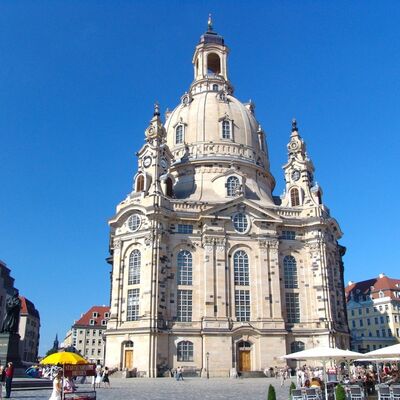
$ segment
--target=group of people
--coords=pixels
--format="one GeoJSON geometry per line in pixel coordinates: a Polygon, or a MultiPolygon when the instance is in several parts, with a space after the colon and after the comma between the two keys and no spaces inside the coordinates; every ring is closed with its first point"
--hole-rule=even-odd
{"type": "Polygon", "coordinates": [[[95,374],[96,375],[92,377],[92,384],[93,388],[100,388],[102,383],[103,383],[105,388],[110,388],[109,371],[108,367],[104,367],[104,368],[99,364],[97,364],[96,367],[95,374]]]}

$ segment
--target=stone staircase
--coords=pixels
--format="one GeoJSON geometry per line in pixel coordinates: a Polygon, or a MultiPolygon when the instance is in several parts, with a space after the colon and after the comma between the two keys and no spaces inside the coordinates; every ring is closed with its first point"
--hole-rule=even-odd
{"type": "Polygon", "coordinates": [[[241,371],[239,375],[240,378],[266,378],[266,377],[263,371],[241,371]]]}

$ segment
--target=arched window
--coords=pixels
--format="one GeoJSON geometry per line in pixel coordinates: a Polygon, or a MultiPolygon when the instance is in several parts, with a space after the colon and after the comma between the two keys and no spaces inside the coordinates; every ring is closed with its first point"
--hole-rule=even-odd
{"type": "Polygon", "coordinates": [[[283,260],[284,270],[284,280],[285,288],[298,288],[297,269],[297,264],[295,258],[292,256],[285,256],[283,260]]]}
{"type": "Polygon", "coordinates": [[[222,138],[225,139],[231,139],[231,122],[228,120],[223,120],[222,123],[222,138]]]}
{"type": "Polygon", "coordinates": [[[136,185],[136,192],[140,192],[144,191],[144,177],[143,175],[139,175],[137,178],[136,185]]]}
{"type": "Polygon", "coordinates": [[[299,341],[295,341],[291,343],[291,353],[293,353],[305,350],[305,344],[303,342],[299,341]]]}
{"type": "Polygon", "coordinates": [[[227,194],[227,196],[232,197],[237,196],[240,188],[240,182],[237,176],[229,176],[226,182],[227,194]]]}
{"type": "Polygon", "coordinates": [[[189,341],[182,341],[177,344],[177,361],[193,361],[193,343],[189,341]]]}
{"type": "Polygon", "coordinates": [[[217,84],[213,84],[212,89],[213,91],[217,92],[219,88],[217,84]]]}
{"type": "Polygon", "coordinates": [[[139,250],[135,249],[136,250],[133,250],[129,257],[129,265],[128,280],[128,284],[139,284],[140,282],[140,276],[141,258],[141,254],[139,250]]]}
{"type": "Polygon", "coordinates": [[[291,204],[293,206],[299,206],[300,204],[300,199],[299,192],[297,188],[292,188],[290,192],[291,204]]]}
{"type": "Polygon", "coordinates": [[[189,251],[185,250],[183,250],[178,253],[177,257],[178,275],[178,284],[183,285],[192,285],[192,255],[189,251]]]}
{"type": "Polygon", "coordinates": [[[234,269],[234,281],[235,285],[245,286],[249,285],[249,263],[248,256],[245,251],[241,250],[235,252],[233,257],[234,269]]]}
{"type": "Polygon", "coordinates": [[[183,142],[184,137],[183,132],[183,125],[178,125],[175,130],[175,143],[178,144],[182,144],[183,142]]]}
{"type": "Polygon", "coordinates": [[[169,176],[166,180],[166,196],[171,197],[173,196],[173,183],[171,178],[169,176]]]}
{"type": "Polygon", "coordinates": [[[220,58],[217,54],[213,53],[209,53],[207,59],[207,73],[210,75],[216,75],[220,74],[221,70],[221,67],[220,58]]]}

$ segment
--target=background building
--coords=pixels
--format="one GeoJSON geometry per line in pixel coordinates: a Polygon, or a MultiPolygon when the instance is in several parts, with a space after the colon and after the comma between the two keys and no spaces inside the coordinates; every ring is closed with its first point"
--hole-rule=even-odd
{"type": "Polygon", "coordinates": [[[346,288],[347,311],[350,331],[351,333],[351,348],[356,351],[367,352],[394,344],[400,341],[400,280],[390,278],[381,273],[379,277],[359,282],[358,283],[350,282],[346,288]]]}
{"type": "Polygon", "coordinates": [[[19,328],[20,342],[20,356],[22,361],[31,362],[37,362],[40,334],[40,317],[39,313],[32,302],[24,297],[20,295],[21,305],[19,328]]]}
{"type": "Polygon", "coordinates": [[[106,306],[92,306],[86,313],[82,315],[80,319],[74,323],[70,331],[68,332],[64,341],[64,347],[68,347],[72,345],[79,353],[91,362],[104,364],[104,354],[105,342],[103,336],[107,326],[107,321],[109,317],[110,308],[106,306]]]}
{"type": "Polygon", "coordinates": [[[254,102],[242,103],[234,97],[232,85],[228,77],[227,59],[229,51],[220,35],[214,32],[210,20],[207,33],[202,35],[193,55],[194,81],[175,109],[167,112],[164,126],[157,105],[145,136],[146,142],[138,153],[138,169],[134,179],[132,192],[117,207],[116,214],[110,221],[110,261],[112,265],[112,289],[111,314],[107,331],[106,363],[109,367],[136,368],[139,375],[154,377],[180,365],[189,370],[213,376],[227,376],[237,371],[249,373],[284,363],[279,357],[287,353],[319,345],[335,345],[347,349],[349,341],[345,304],[342,256],[346,250],[337,243],[343,233],[323,201],[321,187],[315,182],[313,162],[307,157],[305,144],[294,120],[288,146],[288,162],[283,166],[286,189],[281,197],[273,196],[275,180],[270,171],[265,133],[256,119],[254,102]]]}

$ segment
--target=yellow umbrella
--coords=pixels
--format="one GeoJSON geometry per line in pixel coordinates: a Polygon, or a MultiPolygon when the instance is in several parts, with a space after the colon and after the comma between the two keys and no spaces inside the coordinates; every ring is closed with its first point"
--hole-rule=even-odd
{"type": "Polygon", "coordinates": [[[44,365],[71,364],[89,364],[89,362],[84,358],[78,354],[71,352],[58,352],[50,355],[41,360],[40,364],[44,365]]]}

